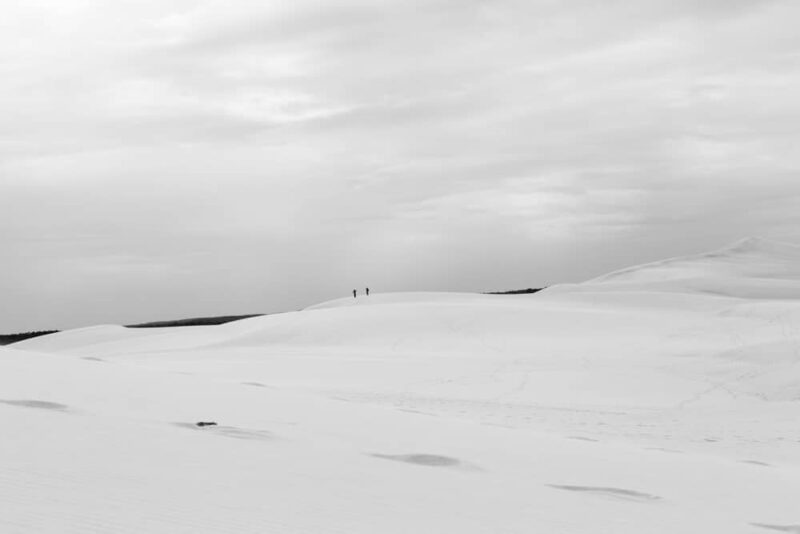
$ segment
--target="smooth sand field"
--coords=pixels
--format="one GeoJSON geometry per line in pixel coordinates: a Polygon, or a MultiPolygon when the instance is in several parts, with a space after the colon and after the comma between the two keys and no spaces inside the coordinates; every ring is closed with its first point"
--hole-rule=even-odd
{"type": "Polygon", "coordinates": [[[800,533],[800,247],[750,238],[713,253],[637,266],[581,284],[552,287],[537,294],[504,296],[444,293],[375,294],[325,303],[297,312],[254,318],[218,326],[136,330],[104,325],[46,336],[0,348],[0,532],[5,533],[588,533],[800,533]],[[196,427],[198,421],[217,421],[217,426],[196,427]]]}

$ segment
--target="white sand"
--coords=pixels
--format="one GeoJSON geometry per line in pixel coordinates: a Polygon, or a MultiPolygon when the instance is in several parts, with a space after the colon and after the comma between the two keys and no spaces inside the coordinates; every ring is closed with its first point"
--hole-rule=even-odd
{"type": "Polygon", "coordinates": [[[717,533],[800,532],[800,248],[750,239],[717,252],[630,268],[583,284],[554,287],[535,295],[503,296],[431,293],[393,294],[341,299],[299,312],[255,318],[215,327],[133,330],[107,325],[42,337],[0,349],[0,533],[286,533],[717,533]],[[218,427],[194,428],[196,421],[217,421],[218,427]]]}

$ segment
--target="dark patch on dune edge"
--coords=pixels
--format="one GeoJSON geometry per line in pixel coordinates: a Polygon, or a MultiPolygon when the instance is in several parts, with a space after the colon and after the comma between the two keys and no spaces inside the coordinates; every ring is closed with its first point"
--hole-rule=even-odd
{"type": "Polygon", "coordinates": [[[29,339],[46,335],[58,333],[58,330],[47,330],[45,331],[40,331],[28,332],[4,335],[0,335],[0,345],[8,345],[29,339]]]}
{"type": "Polygon", "coordinates": [[[429,454],[400,454],[396,455],[373,453],[371,456],[378,458],[424,466],[439,467],[454,467],[459,466],[463,463],[457,459],[445,456],[429,454]]]}
{"type": "Polygon", "coordinates": [[[68,406],[58,403],[47,401],[28,399],[24,399],[4,400],[0,399],[0,403],[15,406],[48,410],[57,411],[68,411],[68,406]]]}
{"type": "Polygon", "coordinates": [[[511,295],[532,294],[541,291],[546,288],[527,288],[525,289],[509,290],[503,291],[487,292],[483,294],[490,295],[511,295]]]}
{"type": "Polygon", "coordinates": [[[211,326],[220,325],[251,318],[263,316],[265,314],[249,314],[245,315],[233,315],[225,316],[203,317],[191,318],[176,320],[159,321],[129,325],[125,325],[126,328],[157,328],[176,327],[199,326],[211,326]]]}
{"type": "Polygon", "coordinates": [[[651,502],[661,500],[660,496],[622,488],[610,487],[587,486],[548,484],[546,485],[552,488],[574,492],[579,492],[611,497],[627,500],[641,502],[651,502]]]}
{"type": "Polygon", "coordinates": [[[764,529],[776,531],[784,532],[792,534],[800,534],[800,525],[780,525],[757,523],[749,523],[753,526],[764,529]]]}

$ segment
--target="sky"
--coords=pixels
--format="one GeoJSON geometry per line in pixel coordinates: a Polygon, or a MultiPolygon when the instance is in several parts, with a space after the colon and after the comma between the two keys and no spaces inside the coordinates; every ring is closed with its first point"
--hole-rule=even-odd
{"type": "Polygon", "coordinates": [[[632,264],[715,249],[748,235],[800,243],[800,31],[800,3],[794,0],[223,0],[4,0],[0,32],[0,332],[126,323],[197,316],[295,310],[369,286],[372,291],[492,291],[580,281],[632,264]]]}

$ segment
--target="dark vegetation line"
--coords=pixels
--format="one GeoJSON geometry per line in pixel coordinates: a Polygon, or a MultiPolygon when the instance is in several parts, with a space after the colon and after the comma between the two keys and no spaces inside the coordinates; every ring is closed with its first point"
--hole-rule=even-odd
{"type": "Polygon", "coordinates": [[[504,291],[494,292],[487,292],[483,294],[491,295],[509,295],[526,294],[530,294],[538,292],[546,288],[529,288],[523,289],[504,291]]]}
{"type": "Polygon", "coordinates": [[[58,330],[49,330],[45,331],[36,331],[12,334],[4,335],[0,335],[0,345],[6,345],[32,338],[59,332],[58,330]]]}
{"type": "MultiPolygon", "coordinates": [[[[248,315],[233,315],[182,319],[178,320],[158,321],[129,325],[125,325],[126,328],[160,328],[169,327],[200,326],[219,325],[241,320],[266,315],[264,314],[250,314],[248,315]]],[[[44,330],[4,335],[0,335],[0,346],[7,345],[28,339],[60,332],[57,330],[44,330]]],[[[528,288],[515,290],[483,293],[491,295],[506,295],[531,294],[540,291],[545,288],[528,288]]]]}
{"type": "Polygon", "coordinates": [[[156,328],[169,327],[198,326],[219,325],[241,320],[266,315],[264,314],[250,314],[248,315],[239,315],[193,318],[177,320],[149,322],[131,325],[125,325],[126,328],[156,328]]]}
{"type": "MultiPolygon", "coordinates": [[[[151,322],[131,325],[125,325],[126,328],[158,328],[169,327],[200,326],[219,325],[235,321],[265,315],[263,314],[251,314],[247,315],[218,316],[212,317],[192,318],[177,320],[151,322]]],[[[10,344],[37,337],[60,332],[59,330],[42,331],[28,332],[4,335],[0,335],[0,346],[10,344]]]]}

